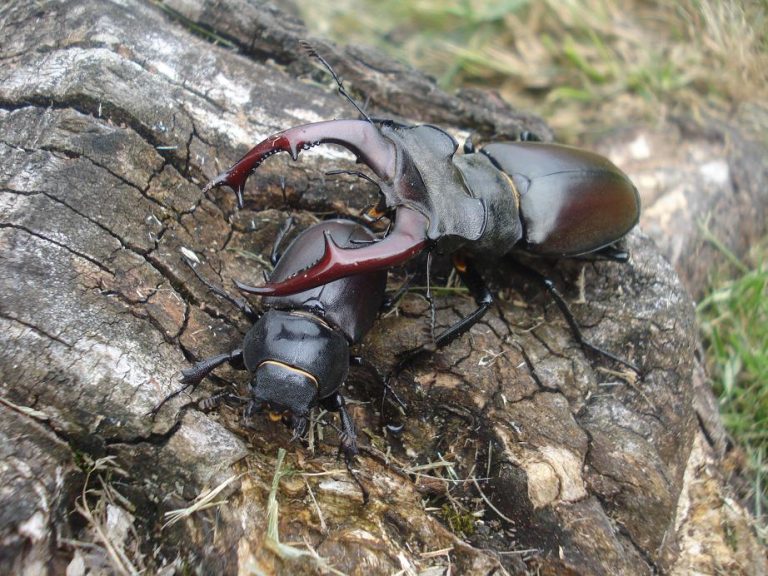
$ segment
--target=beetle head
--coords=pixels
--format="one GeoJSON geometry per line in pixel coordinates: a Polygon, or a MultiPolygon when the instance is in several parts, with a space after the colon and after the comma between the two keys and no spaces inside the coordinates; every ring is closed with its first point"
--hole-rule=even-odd
{"type": "Polygon", "coordinates": [[[317,403],[318,385],[316,379],[309,373],[280,362],[268,360],[259,365],[255,372],[251,385],[251,399],[245,415],[250,417],[258,413],[265,413],[272,421],[282,421],[292,429],[294,439],[301,438],[307,430],[309,411],[317,403]]]}

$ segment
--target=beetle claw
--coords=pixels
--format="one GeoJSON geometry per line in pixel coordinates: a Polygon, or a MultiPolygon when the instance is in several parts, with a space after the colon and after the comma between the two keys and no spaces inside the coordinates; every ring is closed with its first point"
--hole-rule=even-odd
{"type": "Polygon", "coordinates": [[[233,189],[238,196],[238,204],[242,208],[242,191],[249,175],[268,157],[279,152],[288,152],[295,161],[298,157],[299,152],[324,143],[338,144],[348,149],[363,163],[370,167],[378,177],[384,180],[390,180],[394,177],[396,157],[394,144],[382,135],[374,124],[361,120],[334,120],[298,126],[270,136],[255,146],[228,170],[218,175],[203,188],[203,193],[218,187],[227,186],[233,189]]]}
{"type": "Polygon", "coordinates": [[[251,286],[235,280],[236,287],[245,292],[265,296],[282,296],[302,292],[344,277],[380,270],[401,264],[425,248],[427,241],[426,233],[428,222],[424,216],[413,210],[403,207],[398,212],[392,233],[381,241],[355,248],[340,248],[328,233],[324,234],[324,252],[322,257],[313,265],[279,282],[273,283],[267,282],[260,286],[251,286]]]}

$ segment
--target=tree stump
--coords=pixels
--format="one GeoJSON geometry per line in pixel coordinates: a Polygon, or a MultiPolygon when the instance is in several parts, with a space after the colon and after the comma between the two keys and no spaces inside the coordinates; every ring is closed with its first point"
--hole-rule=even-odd
{"type": "MultiPolygon", "coordinates": [[[[353,110],[328,87],[328,77],[297,49],[307,34],[301,23],[268,4],[234,1],[165,3],[17,0],[0,7],[0,215],[0,271],[2,487],[0,570],[4,573],[179,573],[390,574],[395,572],[441,574],[541,573],[618,574],[685,573],[694,568],[758,573],[765,565],[743,509],[729,497],[719,458],[701,428],[693,406],[695,333],[692,306],[677,278],[646,237],[636,230],[626,239],[633,258],[627,266],[601,262],[532,262],[557,280],[590,340],[639,365],[642,379],[601,358],[585,356],[555,306],[506,261],[486,272],[499,295],[498,304],[469,334],[408,368],[398,379],[397,392],[407,404],[402,437],[385,436],[378,422],[382,389],[354,373],[347,387],[363,450],[354,468],[370,495],[368,504],[338,457],[332,426],[309,447],[291,443],[288,431],[268,421],[245,422],[240,409],[224,406],[207,413],[194,402],[222,389],[247,391],[247,374],[222,369],[190,395],[177,396],[152,419],[147,413],[177,386],[178,371],[197,359],[238,347],[248,326],[230,305],[212,295],[184,264],[181,255],[195,253],[202,273],[233,294],[232,278],[258,284],[264,270],[263,259],[284,217],[292,212],[304,227],[326,213],[353,215],[375,198],[375,191],[355,180],[327,178],[324,170],[353,166],[352,157],[331,148],[314,149],[295,164],[284,154],[269,160],[250,181],[244,210],[237,210],[231,192],[201,193],[201,186],[268,133],[305,122],[352,116],[353,110]],[[172,523],[164,513],[191,506],[205,489],[212,503],[172,523]],[[232,44],[236,50],[212,45],[211,38],[232,44]]],[[[429,79],[373,53],[310,39],[355,89],[367,94],[372,114],[440,124],[456,134],[510,134],[525,129],[550,136],[542,120],[511,110],[495,96],[473,91],[450,97],[429,79]]],[[[384,372],[392,368],[396,354],[428,338],[429,310],[418,294],[408,294],[396,314],[381,318],[358,351],[384,372]]],[[[467,295],[454,293],[438,297],[437,325],[447,325],[474,307],[467,295]]]]}

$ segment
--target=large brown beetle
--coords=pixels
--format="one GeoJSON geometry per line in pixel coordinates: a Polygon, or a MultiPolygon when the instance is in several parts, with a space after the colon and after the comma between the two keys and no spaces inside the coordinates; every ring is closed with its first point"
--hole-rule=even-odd
{"type": "MultiPolygon", "coordinates": [[[[492,302],[491,293],[471,263],[472,259],[497,258],[514,251],[561,258],[595,253],[621,261],[628,257],[612,246],[638,222],[640,207],[638,192],[627,176],[607,159],[594,153],[558,144],[529,141],[494,142],[476,151],[468,140],[461,155],[455,138],[432,125],[408,126],[386,120],[371,120],[346,93],[340,80],[324,59],[311,50],[334,76],[340,92],[352,102],[366,119],[324,121],[291,128],[268,137],[205,187],[205,191],[225,185],[236,191],[240,206],[246,178],[268,157],[278,152],[289,152],[295,161],[300,151],[325,143],[341,145],[372,170],[380,190],[380,201],[371,213],[394,215],[394,224],[385,239],[356,249],[340,248],[327,233],[324,238],[324,254],[314,264],[288,278],[270,279],[258,288],[238,283],[240,290],[261,295],[284,295],[306,290],[349,275],[396,266],[427,249],[454,253],[454,266],[472,293],[478,308],[436,337],[434,345],[444,345],[462,334],[481,318],[492,302]]],[[[585,342],[566,306],[549,281],[541,277],[542,284],[554,295],[581,344],[629,366],[632,365],[585,342]]]]}

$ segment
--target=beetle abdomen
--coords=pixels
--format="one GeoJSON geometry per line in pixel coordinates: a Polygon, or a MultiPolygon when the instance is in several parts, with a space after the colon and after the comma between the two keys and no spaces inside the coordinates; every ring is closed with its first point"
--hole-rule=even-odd
{"type": "Polygon", "coordinates": [[[637,222],[640,208],[637,190],[625,174],[604,157],[584,150],[555,144],[531,142],[492,143],[482,150],[498,167],[511,177],[520,195],[520,211],[525,231],[525,250],[540,254],[569,256],[592,252],[612,243],[624,236],[637,222]]]}

